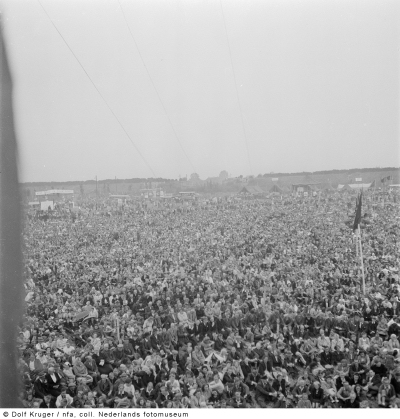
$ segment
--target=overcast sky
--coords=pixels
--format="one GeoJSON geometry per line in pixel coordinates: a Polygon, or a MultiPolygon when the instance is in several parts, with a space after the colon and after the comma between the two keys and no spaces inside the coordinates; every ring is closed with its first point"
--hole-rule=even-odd
{"type": "Polygon", "coordinates": [[[226,169],[233,176],[274,172],[343,169],[358,167],[399,166],[399,2],[395,0],[313,0],[240,0],[67,0],[0,0],[4,27],[14,82],[16,125],[19,142],[22,181],[57,181],[113,178],[152,177],[176,178],[196,172],[204,179],[226,169]],[[44,7],[62,36],[56,30],[40,4],[44,7]]]}

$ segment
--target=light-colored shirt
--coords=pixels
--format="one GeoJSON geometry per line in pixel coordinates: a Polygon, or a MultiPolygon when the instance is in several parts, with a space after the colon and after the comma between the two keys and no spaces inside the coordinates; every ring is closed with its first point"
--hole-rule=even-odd
{"type": "Polygon", "coordinates": [[[219,394],[222,394],[224,390],[224,386],[220,379],[218,382],[213,381],[209,383],[209,387],[211,391],[213,390],[217,390],[219,394]]]}

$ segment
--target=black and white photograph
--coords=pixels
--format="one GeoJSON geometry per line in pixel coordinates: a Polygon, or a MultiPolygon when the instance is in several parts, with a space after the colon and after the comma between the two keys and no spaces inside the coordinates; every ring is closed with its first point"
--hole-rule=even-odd
{"type": "Polygon", "coordinates": [[[95,418],[112,408],[116,417],[170,417],[197,417],[194,409],[253,409],[257,418],[267,409],[344,409],[400,409],[400,1],[391,0],[0,0],[0,401],[1,415],[10,419],[51,408],[46,417],[95,418]],[[132,408],[132,416],[120,410],[132,408]]]}

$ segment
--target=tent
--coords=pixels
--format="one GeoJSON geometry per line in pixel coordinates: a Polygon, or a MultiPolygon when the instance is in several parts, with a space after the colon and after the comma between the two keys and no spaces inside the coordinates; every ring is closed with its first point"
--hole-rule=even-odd
{"type": "Polygon", "coordinates": [[[239,192],[239,194],[244,195],[260,195],[264,194],[264,191],[258,186],[244,186],[239,192]]]}
{"type": "Polygon", "coordinates": [[[347,191],[351,191],[353,189],[347,184],[339,184],[337,188],[338,191],[343,192],[347,191]]]}
{"type": "Polygon", "coordinates": [[[348,184],[349,187],[353,190],[359,190],[361,189],[366,190],[370,188],[371,187],[371,183],[359,183],[355,184],[348,184]]]}
{"type": "Polygon", "coordinates": [[[321,189],[325,192],[329,192],[331,193],[336,191],[336,187],[335,189],[332,185],[328,184],[329,185],[326,185],[321,189]]]}
{"type": "Polygon", "coordinates": [[[278,184],[274,184],[270,190],[268,191],[271,193],[276,193],[281,194],[279,195],[285,194],[289,192],[286,187],[282,186],[283,187],[276,185],[278,184]]]}

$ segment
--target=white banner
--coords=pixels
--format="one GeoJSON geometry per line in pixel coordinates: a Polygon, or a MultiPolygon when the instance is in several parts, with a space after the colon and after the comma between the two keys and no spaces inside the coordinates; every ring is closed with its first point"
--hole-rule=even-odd
{"type": "Polygon", "coordinates": [[[49,207],[50,207],[52,211],[54,209],[54,205],[53,201],[43,201],[39,204],[41,205],[41,210],[44,211],[48,211],[49,207]]]}

